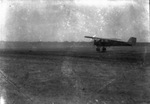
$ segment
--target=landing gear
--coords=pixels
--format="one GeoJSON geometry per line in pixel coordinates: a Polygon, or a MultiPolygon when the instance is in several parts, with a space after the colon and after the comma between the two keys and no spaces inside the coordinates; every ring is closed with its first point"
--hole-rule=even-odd
{"type": "Polygon", "coordinates": [[[106,50],[106,48],[104,46],[102,49],[102,52],[105,52],[106,50]]]}
{"type": "Polygon", "coordinates": [[[100,47],[97,47],[96,50],[98,52],[106,52],[106,47],[102,47],[102,51],[100,47]]]}

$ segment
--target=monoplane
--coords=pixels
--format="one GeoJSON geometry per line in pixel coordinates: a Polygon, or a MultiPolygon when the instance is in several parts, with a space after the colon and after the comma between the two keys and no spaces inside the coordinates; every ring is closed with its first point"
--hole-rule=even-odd
{"type": "Polygon", "coordinates": [[[119,40],[121,39],[107,38],[102,38],[96,37],[92,36],[94,37],[90,36],[85,36],[85,38],[90,38],[94,40],[94,44],[96,47],[96,51],[99,52],[101,51],[104,52],[106,51],[106,47],[115,46],[132,46],[136,44],[136,38],[134,37],[130,37],[128,41],[127,42],[123,41],[119,40]]]}

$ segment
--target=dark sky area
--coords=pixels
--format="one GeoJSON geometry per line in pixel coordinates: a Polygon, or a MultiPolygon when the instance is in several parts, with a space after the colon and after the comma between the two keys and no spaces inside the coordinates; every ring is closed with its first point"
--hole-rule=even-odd
{"type": "Polygon", "coordinates": [[[132,36],[137,37],[137,41],[150,41],[149,26],[149,0],[1,0],[0,3],[1,7],[0,8],[1,21],[0,26],[0,32],[1,40],[8,41],[90,41],[84,38],[85,35],[102,37],[103,38],[118,38],[124,40],[128,40],[128,38],[132,36]]]}

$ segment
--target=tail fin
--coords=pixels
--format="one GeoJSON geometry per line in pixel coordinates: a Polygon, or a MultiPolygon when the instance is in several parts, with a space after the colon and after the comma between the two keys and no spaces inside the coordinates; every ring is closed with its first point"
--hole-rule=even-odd
{"type": "Polygon", "coordinates": [[[129,44],[134,45],[136,44],[136,38],[134,37],[130,37],[128,41],[129,44]]]}

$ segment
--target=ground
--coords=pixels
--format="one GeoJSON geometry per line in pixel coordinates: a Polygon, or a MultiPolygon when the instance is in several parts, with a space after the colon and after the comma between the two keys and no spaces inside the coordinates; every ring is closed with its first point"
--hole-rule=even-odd
{"type": "Polygon", "coordinates": [[[99,53],[95,52],[95,47],[86,47],[72,46],[65,48],[53,48],[46,51],[40,50],[21,50],[1,51],[0,54],[0,97],[0,104],[64,104],[150,104],[150,50],[149,46],[122,47],[118,47],[108,48],[108,51],[104,53],[103,52],[99,53]]]}

